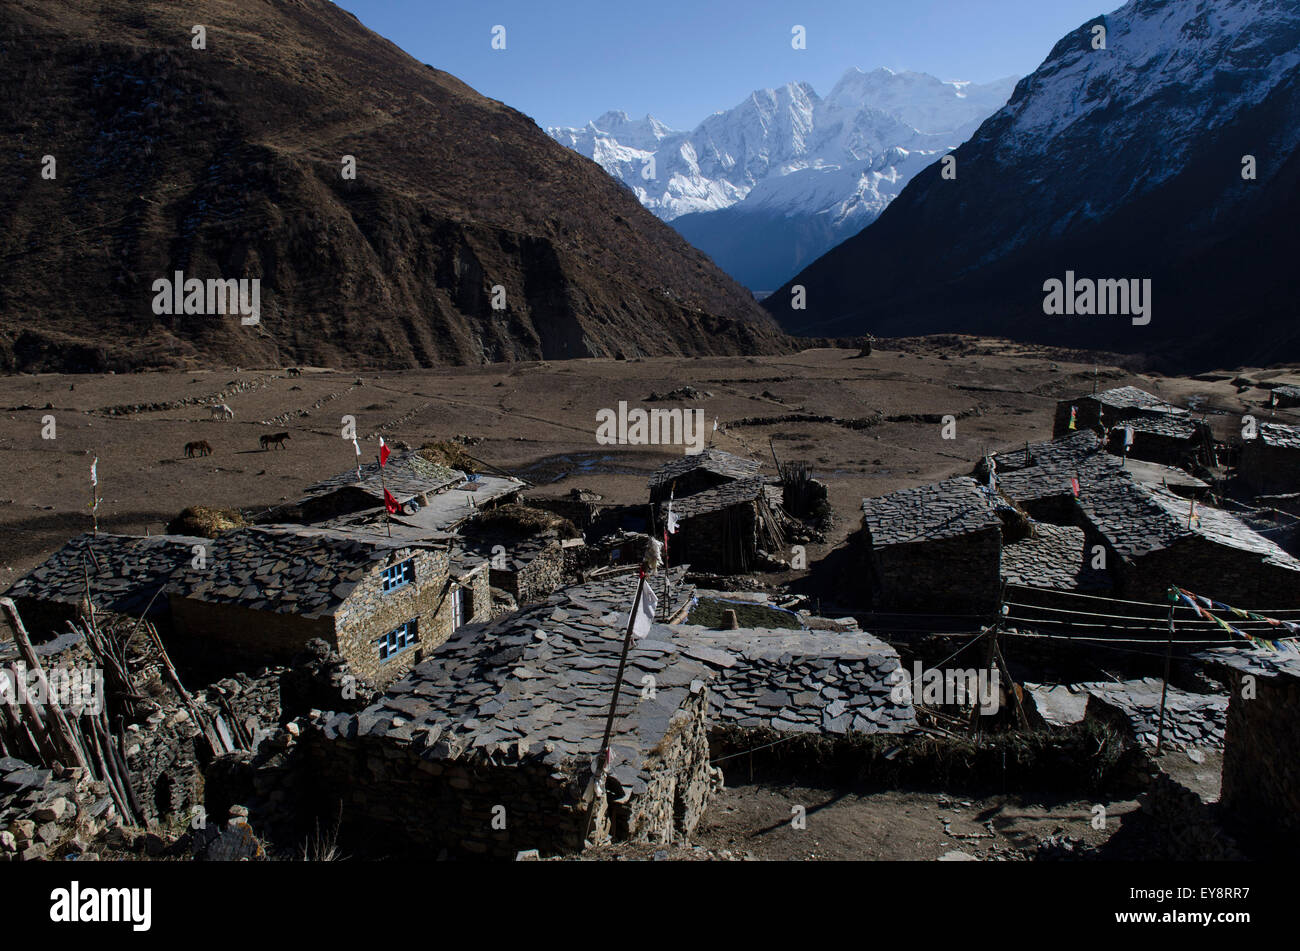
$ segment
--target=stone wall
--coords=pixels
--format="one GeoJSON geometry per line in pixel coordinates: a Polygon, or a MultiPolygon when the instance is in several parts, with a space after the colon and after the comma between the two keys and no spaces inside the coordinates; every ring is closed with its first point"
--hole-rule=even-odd
{"type": "Polygon", "coordinates": [[[1288,493],[1300,490],[1300,450],[1269,445],[1261,438],[1245,440],[1241,453],[1239,473],[1243,481],[1255,494],[1288,493]]]}
{"type": "Polygon", "coordinates": [[[754,566],[759,548],[758,535],[758,519],[754,502],[748,502],[682,519],[679,531],[669,537],[669,554],[672,564],[689,564],[698,570],[706,570],[722,574],[746,572],[754,566]]]}
{"type": "MultiPolygon", "coordinates": [[[[337,649],[347,659],[355,674],[370,683],[381,686],[405,674],[407,670],[448,638],[452,632],[452,584],[447,553],[435,550],[399,551],[390,564],[411,557],[414,561],[414,582],[389,592],[383,592],[381,574],[377,569],[359,583],[335,615],[337,649]],[[413,618],[418,618],[418,643],[383,661],[379,659],[377,639],[413,618]]],[[[296,647],[306,646],[305,640],[296,647]]]]}
{"type": "Polygon", "coordinates": [[[1243,698],[1243,670],[1230,668],[1231,695],[1226,729],[1221,804],[1234,821],[1249,829],[1259,826],[1268,840],[1293,848],[1300,843],[1300,672],[1268,676],[1262,671],[1252,674],[1254,698],[1243,698]]]}
{"type": "Polygon", "coordinates": [[[59,857],[78,857],[87,851],[88,844],[107,828],[121,823],[106,785],[90,778],[88,772],[82,767],[43,769],[11,757],[0,757],[0,862],[42,860],[59,857]]]}
{"type": "MultiPolygon", "coordinates": [[[[870,598],[869,605],[875,611],[890,611],[993,615],[997,612],[1000,590],[1001,531],[997,528],[988,528],[959,537],[887,546],[869,553],[871,584],[857,586],[862,596],[870,598]]],[[[865,532],[857,536],[859,545],[866,542],[865,532]]]]}
{"type": "Polygon", "coordinates": [[[287,661],[309,641],[321,637],[332,645],[336,644],[333,618],[305,618],[296,614],[253,610],[237,604],[210,602],[173,595],[169,598],[174,634],[167,647],[204,666],[213,665],[230,669],[287,661]]]}
{"type": "Polygon", "coordinates": [[[1110,563],[1117,579],[1117,596],[1134,600],[1166,603],[1169,585],[1176,585],[1197,594],[1244,608],[1279,608],[1300,607],[1300,572],[1266,561],[1261,554],[1217,544],[1197,533],[1179,539],[1167,547],[1155,550],[1136,558],[1122,559],[1109,551],[1110,563]]]}
{"type": "MultiPolygon", "coordinates": [[[[545,757],[511,761],[441,759],[419,738],[403,740],[391,736],[335,733],[330,726],[331,714],[314,716],[300,744],[312,797],[308,807],[321,817],[341,817],[340,827],[345,850],[354,855],[431,858],[441,854],[512,858],[520,851],[535,849],[544,855],[581,851],[588,811],[581,801],[587,778],[586,763],[571,760],[547,763],[545,757]]],[[[711,789],[706,730],[707,690],[692,694],[674,715],[661,742],[645,759],[649,775],[646,789],[618,803],[624,792],[613,778],[592,819],[591,842],[607,837],[659,843],[689,836],[703,812],[711,789]]]]}

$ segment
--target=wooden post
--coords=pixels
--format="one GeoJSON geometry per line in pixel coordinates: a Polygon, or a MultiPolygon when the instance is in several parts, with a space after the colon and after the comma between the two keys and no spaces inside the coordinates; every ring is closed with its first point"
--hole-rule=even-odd
{"type": "Polygon", "coordinates": [[[87,758],[79,742],[59,705],[55,702],[43,669],[33,649],[12,598],[2,598],[0,603],[12,627],[15,641],[26,663],[35,676],[46,700],[46,705],[52,725],[51,734],[56,746],[68,759],[65,765],[78,766],[89,769],[87,758]]]}
{"type": "MultiPolygon", "coordinates": [[[[621,686],[625,672],[635,623],[646,582],[646,571],[642,568],[622,647],[619,665],[600,749],[596,760],[600,774],[604,773],[621,686]]],[[[588,810],[586,824],[583,839],[586,840],[590,832],[595,810],[595,798],[588,810]]]]}
{"type": "Polygon", "coordinates": [[[388,495],[386,487],[385,472],[385,466],[381,455],[376,457],[379,464],[379,472],[381,479],[381,488],[383,495],[385,518],[386,528],[388,537],[391,537],[391,516],[388,510],[388,495]]]}
{"type": "Polygon", "coordinates": [[[1157,738],[1155,750],[1155,755],[1159,755],[1161,750],[1167,691],[1171,665],[1172,645],[1174,634],[1174,614],[1177,603],[1177,594],[1172,587],[1168,593],[1170,600],[1170,604],[1168,620],[1169,633],[1168,637],[1158,723],[1157,738]]]}

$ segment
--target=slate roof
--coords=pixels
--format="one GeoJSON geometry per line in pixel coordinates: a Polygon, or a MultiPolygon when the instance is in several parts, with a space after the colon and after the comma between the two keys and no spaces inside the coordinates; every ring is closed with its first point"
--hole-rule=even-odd
{"type": "Polygon", "coordinates": [[[1109,586],[1105,573],[1091,568],[1091,556],[1082,528],[1034,522],[1032,536],[1004,545],[1002,550],[1001,575],[1008,583],[1031,587],[1059,590],[1099,590],[1109,586]]]}
{"type": "MultiPolygon", "coordinates": [[[[1270,539],[1252,529],[1234,515],[1224,510],[1198,503],[1195,510],[1199,517],[1191,530],[1215,542],[1260,555],[1265,561],[1300,571],[1300,563],[1270,539]]],[[[1147,489],[1156,503],[1173,519],[1179,520],[1185,525],[1190,506],[1189,501],[1166,490],[1151,486],[1147,489]]]]}
{"type": "Polygon", "coordinates": [[[711,717],[715,725],[774,729],[780,732],[818,732],[827,734],[907,732],[917,727],[912,703],[893,701],[893,687],[903,679],[898,653],[875,637],[863,632],[846,633],[771,629],[712,630],[695,626],[678,626],[675,640],[683,654],[706,664],[716,672],[709,684],[711,717]]]}
{"type": "Polygon", "coordinates": [[[913,542],[953,538],[1002,525],[993,501],[972,477],[959,477],[942,482],[898,491],[880,497],[864,499],[862,503],[863,525],[869,532],[873,548],[913,542]]]}
{"type": "MultiPolygon", "coordinates": [[[[1139,742],[1147,746],[1155,746],[1163,682],[1155,677],[1123,682],[1092,682],[1063,685],[1024,684],[1038,710],[1048,722],[1057,725],[1078,721],[1089,708],[1094,715],[1099,707],[1108,708],[1128,722],[1139,742]]],[[[1203,694],[1193,693],[1170,686],[1167,691],[1163,747],[1223,749],[1228,697],[1224,694],[1203,694]]]]}
{"type": "Polygon", "coordinates": [[[1186,414],[1186,410],[1176,406],[1149,392],[1134,386],[1125,386],[1106,390],[1090,396],[1104,405],[1120,409],[1135,409],[1152,410],[1177,414],[1186,414]]]}
{"type": "Polygon", "coordinates": [[[418,496],[432,494],[465,481],[465,474],[457,470],[430,462],[413,451],[392,453],[384,469],[382,480],[377,460],[361,465],[361,482],[357,481],[357,471],[355,467],[310,486],[306,491],[307,497],[317,497],[348,489],[360,490],[382,502],[384,484],[401,505],[418,496]]]}
{"type": "MultiPolygon", "coordinates": [[[[766,486],[762,477],[750,477],[731,482],[681,498],[673,499],[673,512],[683,520],[754,501],[760,497],[768,498],[765,492],[766,486]]],[[[661,502],[659,508],[661,518],[666,517],[668,502],[661,502]]]]}
{"type": "Polygon", "coordinates": [[[1237,647],[1233,646],[1207,650],[1194,655],[1199,659],[1213,665],[1230,667],[1240,672],[1270,679],[1279,678],[1300,679],[1300,653],[1293,650],[1268,651],[1251,647],[1237,647]]]}
{"type": "MultiPolygon", "coordinates": [[[[135,536],[102,533],[93,535],[87,533],[72,538],[41,565],[11,587],[6,595],[15,598],[25,597],[77,605],[85,593],[86,577],[90,578],[90,600],[97,609],[135,616],[141,615],[159,590],[168,583],[177,569],[188,564],[193,556],[193,545],[210,545],[211,539],[178,535],[135,536]]],[[[165,599],[159,598],[154,607],[165,606],[165,599]]]]}
{"type": "MultiPolygon", "coordinates": [[[[609,581],[591,582],[559,592],[545,603],[489,623],[465,626],[388,690],[380,700],[357,715],[337,714],[322,726],[326,735],[368,735],[421,744],[421,756],[436,760],[587,765],[599,750],[637,577],[631,573],[609,581]]],[[[683,654],[672,642],[672,629],[655,623],[646,638],[633,642],[614,724],[612,775],[635,793],[645,789],[644,759],[663,737],[671,719],[697,681],[702,685],[709,675],[709,667],[683,654]],[[643,697],[642,678],[649,673],[655,678],[655,698],[643,697]]],[[[689,596],[689,587],[679,584],[681,595],[689,596]]]]}
{"type": "Polygon", "coordinates": [[[722,477],[735,480],[746,479],[755,475],[761,466],[760,461],[746,459],[721,450],[709,448],[697,453],[669,462],[655,470],[648,481],[648,486],[653,490],[698,468],[722,477]]]}
{"type": "Polygon", "coordinates": [[[1159,417],[1137,417],[1112,425],[1110,429],[1113,446],[1122,447],[1125,427],[1131,427],[1136,434],[1145,433],[1169,438],[1190,440],[1198,437],[1198,427],[1197,423],[1185,417],[1173,415],[1159,417]]]}
{"type": "Polygon", "coordinates": [[[331,615],[366,576],[392,561],[399,549],[443,547],[401,539],[294,526],[266,526],[230,532],[208,542],[206,565],[202,570],[187,566],[175,575],[168,591],[174,595],[207,602],[237,604],[250,609],[296,614],[310,618],[331,615]]]}
{"type": "Polygon", "coordinates": [[[1295,449],[1300,449],[1300,427],[1274,423],[1260,423],[1258,427],[1258,438],[1267,446],[1272,448],[1295,449]]]}

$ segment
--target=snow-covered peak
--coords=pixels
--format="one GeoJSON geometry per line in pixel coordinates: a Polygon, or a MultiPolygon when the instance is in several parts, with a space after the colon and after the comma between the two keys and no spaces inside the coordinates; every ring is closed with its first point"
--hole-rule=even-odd
{"type": "MultiPolygon", "coordinates": [[[[610,111],[581,128],[548,128],[551,137],[591,158],[631,188],[645,205],[666,221],[688,213],[714,211],[740,204],[759,183],[764,208],[784,206],[786,213],[829,213],[876,182],[888,182],[885,202],[902,188],[888,155],[907,155],[907,178],[939,152],[964,142],[983,119],[1003,105],[1015,84],[1010,79],[984,85],[944,81],[923,73],[878,69],[867,72],[855,68],[847,71],[824,100],[809,83],[795,81],[776,88],[756,90],[731,108],[709,115],[691,132],[674,130],[650,116],[634,120],[622,111],[610,111]],[[783,188],[779,179],[812,169],[821,171],[815,176],[801,175],[783,188]],[[844,194],[828,193],[838,186],[844,194]]],[[[875,200],[854,205],[879,209],[884,203],[875,200]]]]}

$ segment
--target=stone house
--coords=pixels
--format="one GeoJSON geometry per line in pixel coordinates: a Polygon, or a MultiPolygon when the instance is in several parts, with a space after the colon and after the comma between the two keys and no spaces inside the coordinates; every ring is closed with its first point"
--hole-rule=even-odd
{"type": "Polygon", "coordinates": [[[491,599],[475,593],[476,581],[463,586],[454,578],[448,553],[442,546],[324,529],[284,526],[243,529],[210,540],[203,567],[188,565],[174,576],[167,589],[175,636],[182,645],[200,655],[231,656],[287,661],[318,637],[345,658],[359,679],[381,686],[397,678],[450,636],[457,624],[489,616],[491,599]]]}
{"type": "Polygon", "coordinates": [[[1277,401],[1276,405],[1280,408],[1293,408],[1300,407],[1300,386],[1285,384],[1271,387],[1271,394],[1275,394],[1277,401]]]}
{"type": "Polygon", "coordinates": [[[996,614],[999,602],[1003,521],[993,496],[972,478],[960,477],[935,484],[897,491],[881,497],[862,500],[862,526],[854,541],[865,576],[859,585],[863,598],[873,611],[970,614],[996,614]]]}
{"type": "Polygon", "coordinates": [[[160,593],[177,570],[188,563],[211,543],[207,538],[176,535],[138,536],[102,533],[94,535],[88,533],[74,537],[38,567],[11,586],[6,596],[12,597],[33,637],[41,638],[64,632],[67,622],[80,616],[82,600],[87,596],[96,611],[137,617],[146,616],[158,625],[166,626],[168,599],[160,593]]]}
{"type": "Polygon", "coordinates": [[[515,500],[525,484],[519,480],[497,475],[471,475],[428,460],[415,451],[394,451],[382,471],[377,461],[364,464],[357,469],[351,469],[310,486],[303,499],[278,511],[284,521],[383,530],[385,506],[384,489],[393,495],[401,510],[392,516],[392,521],[429,534],[451,531],[486,509],[515,500]]]}
{"type": "Polygon", "coordinates": [[[1137,387],[1125,386],[1100,392],[1058,401],[1054,418],[1053,439],[1059,439],[1079,430],[1101,427],[1108,428],[1123,421],[1141,418],[1155,419],[1175,417],[1187,418],[1187,411],[1137,387]],[[1069,428],[1072,407],[1075,411],[1075,431],[1069,428]]]}
{"type": "Polygon", "coordinates": [[[1234,822],[1255,834],[1263,843],[1289,855],[1300,842],[1300,719],[1295,714],[1300,705],[1300,654],[1290,651],[1272,653],[1248,648],[1231,647],[1204,652],[1198,655],[1228,678],[1229,692],[1220,806],[1234,822]],[[1249,676],[1253,693],[1245,697],[1245,680],[1249,676]]]}
{"type": "MultiPolygon", "coordinates": [[[[585,841],[626,840],[667,843],[690,836],[714,787],[706,734],[708,668],[675,648],[669,630],[658,624],[632,647],[611,741],[612,759],[604,790],[590,789],[592,764],[600,746],[637,576],[627,574],[615,582],[566,590],[545,604],[458,633],[360,714],[323,714],[310,725],[306,746],[319,815],[347,815],[343,830],[364,848],[402,856],[449,854],[511,858],[521,850],[538,849],[543,855],[581,851],[585,841]]],[[[683,609],[684,586],[668,591],[659,575],[660,608],[674,614],[683,609]]]]}
{"type": "Polygon", "coordinates": [[[1140,485],[1122,474],[1084,485],[1078,504],[1088,533],[1105,545],[1108,565],[1118,597],[1161,603],[1172,584],[1221,601],[1245,607],[1287,607],[1300,605],[1300,563],[1269,539],[1252,530],[1231,513],[1197,502],[1193,519],[1192,502],[1162,488],[1140,485]]]}
{"type": "Polygon", "coordinates": [[[1260,422],[1254,439],[1244,440],[1239,467],[1239,473],[1243,482],[1256,494],[1282,494],[1300,491],[1300,426],[1260,422]]]}
{"type": "Polygon", "coordinates": [[[1208,426],[1204,421],[1174,414],[1161,417],[1136,417],[1110,425],[1107,449],[1117,455],[1173,467],[1191,467],[1212,439],[1208,426]],[[1132,445],[1125,451],[1126,428],[1133,429],[1132,445]]]}
{"type": "Polygon", "coordinates": [[[762,552],[773,557],[779,556],[785,548],[784,524],[787,520],[781,507],[781,488],[766,484],[761,477],[755,476],[726,483],[669,501],[659,503],[657,513],[659,526],[667,526],[669,505],[678,522],[678,531],[669,535],[668,556],[672,564],[692,564],[699,570],[723,573],[747,572],[762,563],[762,552]]]}
{"type": "Polygon", "coordinates": [[[671,492],[679,499],[733,482],[753,479],[757,474],[761,464],[757,461],[743,458],[721,450],[710,448],[699,453],[688,455],[658,467],[648,481],[651,505],[656,505],[667,500],[671,492]]]}

